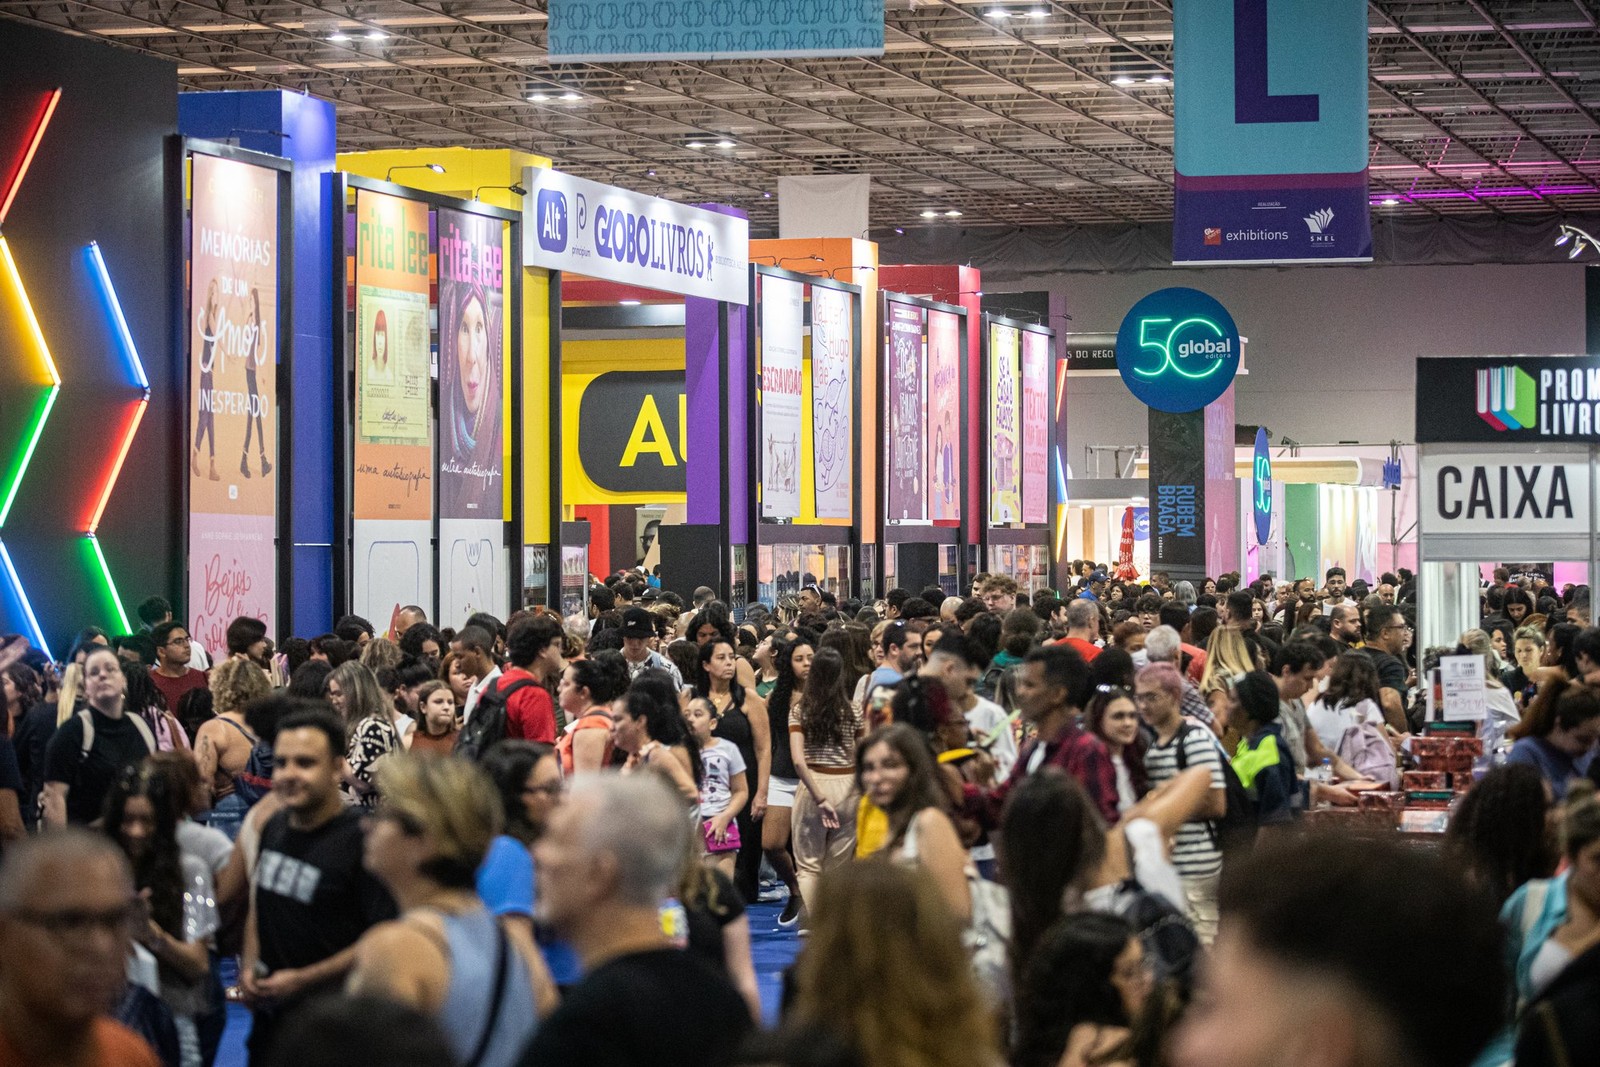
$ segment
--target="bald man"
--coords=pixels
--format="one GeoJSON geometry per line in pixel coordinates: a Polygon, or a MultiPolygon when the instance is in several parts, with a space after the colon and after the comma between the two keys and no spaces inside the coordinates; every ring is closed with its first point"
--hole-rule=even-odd
{"type": "Polygon", "coordinates": [[[78,828],[64,828],[9,848],[0,867],[0,960],[27,961],[27,966],[0,966],[0,1063],[50,1067],[160,1067],[156,1055],[140,1037],[108,1016],[121,998],[132,929],[143,914],[130,871],[122,852],[106,838],[78,828]]]}

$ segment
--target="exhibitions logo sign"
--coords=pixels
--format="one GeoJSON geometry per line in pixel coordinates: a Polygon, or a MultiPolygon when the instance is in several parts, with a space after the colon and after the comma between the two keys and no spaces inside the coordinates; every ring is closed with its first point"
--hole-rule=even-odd
{"type": "Polygon", "coordinates": [[[1176,287],[1156,291],[1138,302],[1125,317],[1117,335],[1116,354],[1119,373],[1133,395],[1150,408],[1173,413],[1197,411],[1223,395],[1238,370],[1242,342],[1231,316],[1217,300],[1198,290],[1176,287]]]}
{"type": "Polygon", "coordinates": [[[616,282],[743,305],[748,303],[748,220],[581,179],[548,168],[525,168],[523,265],[579,273],[616,282]]]}

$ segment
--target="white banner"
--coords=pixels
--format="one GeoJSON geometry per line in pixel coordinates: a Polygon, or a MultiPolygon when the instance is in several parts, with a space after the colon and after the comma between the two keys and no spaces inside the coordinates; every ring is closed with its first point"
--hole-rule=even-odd
{"type": "Polygon", "coordinates": [[[800,514],[801,416],[803,384],[803,284],[797,281],[768,277],[761,278],[760,322],[762,470],[762,517],[794,520],[800,514]]]}
{"type": "Polygon", "coordinates": [[[816,517],[821,518],[852,519],[853,383],[854,348],[850,293],[813,285],[811,346],[812,364],[812,397],[816,517]]]}
{"type": "Polygon", "coordinates": [[[657,290],[748,305],[748,220],[589,181],[547,168],[525,168],[523,265],[570,272],[657,290]]]}
{"type": "Polygon", "coordinates": [[[870,175],[824,175],[787,176],[778,178],[779,216],[779,235],[781,239],[828,238],[866,239],[869,227],[870,175]]]}
{"type": "Polygon", "coordinates": [[[1590,510],[1590,472],[1587,452],[1423,455],[1419,480],[1421,532],[1425,534],[1486,533],[1522,535],[1588,533],[1590,510]]]}

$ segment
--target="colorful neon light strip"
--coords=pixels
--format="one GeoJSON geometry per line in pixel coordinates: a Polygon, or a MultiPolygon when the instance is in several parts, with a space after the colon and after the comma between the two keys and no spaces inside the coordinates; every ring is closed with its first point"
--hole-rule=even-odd
{"type": "Polygon", "coordinates": [[[25,436],[25,443],[0,503],[0,529],[4,526],[60,389],[61,381],[17,269],[6,239],[0,236],[0,281],[8,282],[13,287],[25,326],[32,335],[41,359],[47,390],[25,436]]]}
{"type": "Polygon", "coordinates": [[[98,243],[92,242],[86,247],[85,255],[113,333],[122,351],[132,384],[140,393],[125,424],[113,461],[108,468],[93,509],[84,525],[93,560],[104,582],[105,592],[125,632],[132,630],[119,593],[96,533],[150,400],[149,383],[98,243]]]}
{"type": "Polygon", "coordinates": [[[58,88],[48,94],[27,140],[26,146],[17,166],[8,180],[0,200],[0,224],[4,221],[26,174],[62,95],[62,91],[58,88]]]}
{"type": "Polygon", "coordinates": [[[37,647],[52,659],[54,658],[47,645],[41,628],[30,603],[24,591],[19,578],[4,543],[0,541],[0,564],[15,596],[23,611],[30,637],[37,647]]]}

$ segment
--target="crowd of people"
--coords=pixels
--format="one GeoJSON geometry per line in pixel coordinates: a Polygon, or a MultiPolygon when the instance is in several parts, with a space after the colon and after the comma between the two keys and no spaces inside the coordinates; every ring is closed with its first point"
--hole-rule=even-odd
{"type": "Polygon", "coordinates": [[[1402,570],[1369,586],[1334,568],[1316,580],[1115,581],[1090,561],[1075,561],[1067,588],[1030,594],[1005,574],[979,575],[965,597],[935,586],[862,603],[807,583],[795,596],[733,614],[705,588],[686,600],[630,572],[593,585],[584,618],[534,608],[438,628],[418,606],[399,609],[384,632],[353,615],[320,636],[273,645],[259,620],[236,619],[222,649],[202,649],[160,597],[143,602],[134,635],[86,629],[60,665],[15,636],[0,642],[0,1065],[211,1067],[234,999],[249,1007],[251,1063],[440,1065],[811,1064],[868,1067],[1371,1065],[1574,1064],[1600,1055],[1600,766],[1600,630],[1591,626],[1589,591],[1497,576],[1483,590],[1483,620],[1451,649],[1414,649],[1415,577],[1402,570]],[[1393,789],[1425,731],[1423,691],[1439,653],[1484,657],[1484,752],[1440,842],[1410,840],[1317,817],[1393,789]],[[766,1017],[752,951],[752,908],[766,899],[800,946],[775,1017],[766,1017]]]}

